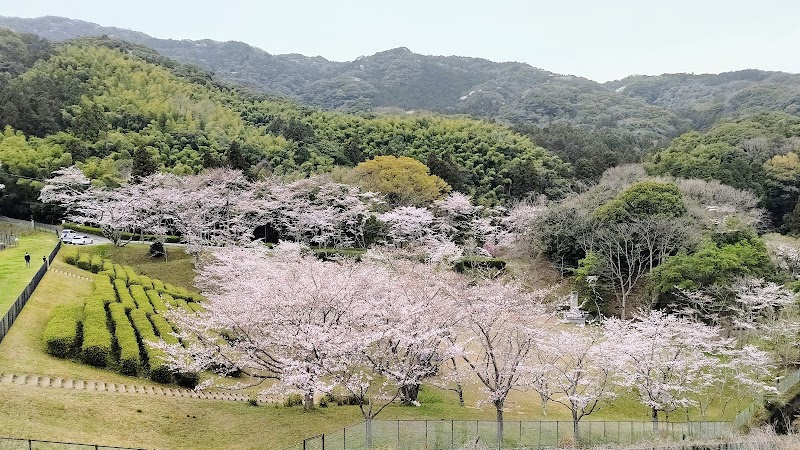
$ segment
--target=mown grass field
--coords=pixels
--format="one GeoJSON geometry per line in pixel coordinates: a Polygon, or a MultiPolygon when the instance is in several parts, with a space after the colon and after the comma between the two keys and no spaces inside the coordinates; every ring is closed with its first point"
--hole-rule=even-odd
{"type": "Polygon", "coordinates": [[[10,247],[0,251],[0,315],[4,314],[13,303],[43,263],[42,257],[50,254],[58,241],[58,237],[54,233],[36,232],[28,235],[19,235],[19,242],[17,247],[10,247]],[[27,251],[31,256],[31,267],[25,267],[24,255],[27,251]]]}
{"type": "MultiPolygon", "coordinates": [[[[181,449],[212,448],[255,448],[280,449],[317,434],[334,431],[363,420],[356,406],[335,406],[304,412],[301,408],[266,405],[255,407],[245,403],[113,393],[87,392],[14,385],[0,383],[0,436],[16,437],[135,447],[181,449]]],[[[114,372],[46,355],[41,335],[56,305],[63,303],[80,303],[94,290],[92,281],[71,277],[61,271],[91,278],[93,274],[63,263],[63,253],[76,251],[68,246],[52,265],[56,270],[47,274],[7,336],[0,345],[0,371],[130,384],[157,386],[148,379],[127,377],[114,372]]],[[[428,385],[421,391],[421,407],[391,406],[382,412],[378,419],[445,419],[494,420],[495,412],[491,405],[475,406],[481,397],[479,386],[467,385],[465,395],[466,407],[459,407],[455,393],[428,385]]],[[[192,287],[192,260],[179,249],[171,249],[169,262],[153,261],[146,255],[147,245],[138,245],[119,249],[106,246],[82,247],[78,250],[98,252],[119,262],[133,266],[136,270],[180,286],[192,287]]],[[[567,410],[550,403],[548,416],[543,415],[538,395],[533,392],[513,392],[509,400],[506,415],[507,420],[568,420],[567,410]]],[[[648,411],[640,405],[632,395],[621,392],[618,400],[584,420],[648,420],[648,411]]],[[[724,418],[730,418],[750,400],[742,399],[739,404],[728,407],[724,418]]],[[[719,405],[712,405],[705,419],[718,420],[722,417],[719,405]]],[[[685,411],[672,414],[674,420],[687,420],[685,411]]],[[[692,410],[689,419],[700,420],[699,411],[692,410]]]]}

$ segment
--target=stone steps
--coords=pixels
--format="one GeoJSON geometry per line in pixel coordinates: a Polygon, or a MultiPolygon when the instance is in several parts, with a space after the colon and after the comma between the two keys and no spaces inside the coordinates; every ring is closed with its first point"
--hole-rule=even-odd
{"type": "Polygon", "coordinates": [[[99,381],[88,381],[57,377],[52,377],[26,374],[4,373],[0,372],[0,383],[54,388],[93,392],[104,392],[176,397],[244,402],[248,401],[249,397],[238,392],[208,391],[198,391],[157,386],[130,385],[99,381]]]}

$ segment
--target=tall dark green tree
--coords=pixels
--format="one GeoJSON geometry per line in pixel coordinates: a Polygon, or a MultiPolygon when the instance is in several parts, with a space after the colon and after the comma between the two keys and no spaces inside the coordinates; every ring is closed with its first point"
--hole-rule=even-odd
{"type": "Polygon", "coordinates": [[[234,139],[230,145],[226,157],[227,166],[232,169],[239,170],[245,172],[250,166],[247,161],[242,152],[240,143],[234,139]]]}
{"type": "Polygon", "coordinates": [[[147,147],[138,147],[133,151],[132,170],[132,178],[137,181],[158,171],[158,165],[147,147]]]}

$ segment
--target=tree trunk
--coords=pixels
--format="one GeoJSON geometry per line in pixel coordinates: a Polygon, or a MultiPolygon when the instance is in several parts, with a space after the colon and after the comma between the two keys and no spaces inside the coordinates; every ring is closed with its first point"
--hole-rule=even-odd
{"type": "Polygon", "coordinates": [[[579,418],[576,410],[572,410],[573,429],[574,441],[574,445],[578,447],[580,439],[579,430],[579,418]]]}
{"type": "Polygon", "coordinates": [[[400,395],[402,403],[406,405],[411,405],[417,402],[418,396],[421,386],[418,384],[413,384],[411,385],[405,385],[400,388],[400,395]]]}
{"type": "Polygon", "coordinates": [[[654,408],[652,408],[652,414],[653,432],[656,433],[658,432],[658,410],[654,408]]]}
{"type": "Polygon", "coordinates": [[[503,422],[503,414],[504,400],[498,400],[494,402],[496,408],[497,426],[496,437],[498,448],[501,448],[503,444],[504,429],[503,422]]]}
{"type": "Polygon", "coordinates": [[[313,391],[308,391],[304,393],[303,402],[304,411],[305,410],[310,410],[314,408],[313,393],[313,391]]]}
{"type": "Polygon", "coordinates": [[[456,391],[458,395],[459,406],[461,407],[465,406],[464,402],[463,389],[462,385],[459,381],[456,385],[456,391]]]}
{"type": "Polygon", "coordinates": [[[365,422],[365,447],[367,450],[371,449],[372,445],[372,427],[371,418],[367,418],[365,422]]]}

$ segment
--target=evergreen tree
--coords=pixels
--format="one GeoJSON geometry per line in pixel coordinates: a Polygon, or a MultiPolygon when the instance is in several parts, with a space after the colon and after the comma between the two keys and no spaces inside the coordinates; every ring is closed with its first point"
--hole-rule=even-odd
{"type": "Polygon", "coordinates": [[[132,177],[135,182],[158,171],[158,164],[153,158],[147,147],[138,147],[133,151],[132,172],[132,177]]]}

